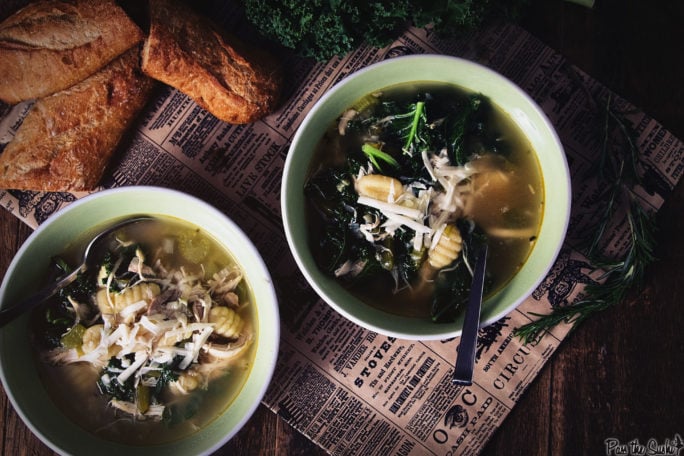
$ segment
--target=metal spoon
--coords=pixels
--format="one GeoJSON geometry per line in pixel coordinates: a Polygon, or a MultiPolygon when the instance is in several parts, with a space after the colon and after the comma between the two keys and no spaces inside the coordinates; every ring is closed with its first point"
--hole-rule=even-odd
{"type": "Polygon", "coordinates": [[[476,264],[468,302],[465,313],[464,320],[464,324],[452,379],[452,383],[460,385],[471,385],[473,377],[477,337],[480,320],[487,252],[488,250],[486,243],[480,250],[476,264]]]}
{"type": "Polygon", "coordinates": [[[69,273],[28,298],[10,307],[0,310],[0,327],[2,327],[24,313],[53,296],[60,290],[73,282],[77,277],[79,273],[85,272],[88,268],[93,266],[92,262],[93,260],[91,253],[96,250],[95,245],[102,241],[107,239],[108,235],[125,226],[143,221],[153,220],[154,218],[150,216],[143,215],[125,219],[108,227],[95,235],[87,245],[83,253],[81,264],[69,273]]]}

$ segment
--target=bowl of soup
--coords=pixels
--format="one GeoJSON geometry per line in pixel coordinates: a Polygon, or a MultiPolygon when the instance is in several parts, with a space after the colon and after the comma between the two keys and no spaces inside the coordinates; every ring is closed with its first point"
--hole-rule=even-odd
{"type": "Polygon", "coordinates": [[[29,312],[0,328],[0,375],[7,395],[22,420],[48,447],[62,454],[210,454],[224,444],[247,422],[264,395],[274,371],[279,343],[279,313],[271,277],[256,247],[235,222],[214,207],[190,195],[166,188],[135,186],[100,191],[76,201],[47,219],[24,243],[10,265],[0,289],[0,308],[6,309],[79,266],[85,245],[98,233],[113,226],[117,227],[90,247],[87,266],[72,283],[29,312]]]}
{"type": "Polygon", "coordinates": [[[480,64],[454,57],[435,55],[416,55],[393,58],[371,65],[343,78],[316,102],[293,137],[283,173],[281,204],[286,237],[298,267],[317,294],[343,316],[368,329],[394,337],[425,340],[460,336],[476,258],[484,244],[488,246],[482,326],[496,321],[519,305],[545,277],[555,260],[565,238],[570,211],[570,178],[565,154],[553,126],[538,105],[524,91],[503,76],[480,64]]]}

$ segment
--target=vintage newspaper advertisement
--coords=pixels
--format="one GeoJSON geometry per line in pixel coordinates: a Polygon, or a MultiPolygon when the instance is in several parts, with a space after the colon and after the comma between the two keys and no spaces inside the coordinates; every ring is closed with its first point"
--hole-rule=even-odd
{"type": "MultiPolygon", "coordinates": [[[[472,455],[480,451],[570,330],[560,325],[535,345],[524,345],[512,331],[533,319],[532,312],[543,313],[581,297],[585,285],[594,281],[589,263],[576,246],[581,233],[592,224],[592,210],[599,190],[589,175],[601,141],[591,125],[598,124],[596,102],[610,95],[607,89],[517,26],[502,23],[461,38],[445,41],[422,29],[411,29],[386,49],[361,48],[346,57],[320,64],[284,54],[287,82],[286,99],[279,111],[253,124],[235,126],[217,120],[184,95],[168,87],[162,87],[133,130],[101,184],[105,188],[138,184],[172,187],[203,198],[234,219],[256,244],[271,271],[278,291],[282,318],[282,339],[276,375],[264,401],[267,406],[331,454],[472,455]],[[567,154],[573,181],[573,208],[567,241],[553,269],[531,296],[516,310],[479,332],[475,378],[472,386],[454,386],[450,380],[459,339],[427,342],[400,340],[362,329],[336,313],[316,296],[296,267],[285,240],[280,213],[280,185],[283,166],[293,134],[312,106],[330,87],[355,70],[384,59],[415,53],[451,54],[477,61],[507,76],[538,102],[556,127],[567,154]]],[[[647,211],[657,211],[683,173],[682,143],[652,119],[615,95],[614,102],[637,131],[643,174],[639,194],[647,211]]],[[[0,189],[0,204],[33,227],[83,194],[22,192],[0,189]]],[[[0,148],[10,141],[31,103],[0,107],[0,148]]],[[[622,252],[627,226],[624,215],[617,213],[607,251],[622,252]]]]}

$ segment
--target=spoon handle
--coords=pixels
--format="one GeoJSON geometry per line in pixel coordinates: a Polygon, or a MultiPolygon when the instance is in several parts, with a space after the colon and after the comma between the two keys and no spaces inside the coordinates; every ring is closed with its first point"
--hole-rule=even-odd
{"type": "Polygon", "coordinates": [[[5,326],[5,325],[32,308],[43,302],[55,294],[61,289],[72,283],[76,278],[81,269],[76,269],[56,282],[51,284],[24,300],[12,306],[0,310],[0,328],[5,326]]]}
{"type": "Polygon", "coordinates": [[[487,252],[487,245],[485,244],[481,249],[476,264],[469,299],[466,309],[464,319],[464,324],[452,379],[452,383],[460,385],[471,385],[473,376],[477,337],[480,320],[487,252]]]}

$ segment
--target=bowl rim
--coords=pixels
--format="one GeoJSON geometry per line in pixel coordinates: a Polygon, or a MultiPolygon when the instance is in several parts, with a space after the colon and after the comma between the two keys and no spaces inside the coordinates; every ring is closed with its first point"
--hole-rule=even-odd
{"type": "MultiPolygon", "coordinates": [[[[198,214],[197,209],[215,219],[218,226],[230,234],[231,246],[240,245],[240,250],[249,252],[251,258],[241,262],[239,258],[235,258],[241,266],[248,260],[251,264],[250,269],[259,276],[252,278],[250,286],[259,298],[259,306],[265,306],[257,312],[257,329],[262,333],[270,333],[269,339],[257,337],[254,362],[247,377],[236,398],[219,416],[208,423],[199,431],[184,438],[159,445],[138,446],[109,441],[96,437],[73,423],[73,427],[93,439],[103,442],[109,454],[119,454],[122,450],[132,454],[144,454],[161,449],[171,451],[182,442],[190,441],[194,442],[193,448],[199,446],[199,452],[193,449],[190,454],[211,454],[230,440],[248,421],[261,403],[272,380],[276,366],[280,342],[280,320],[277,296],[269,270],[256,246],[232,218],[204,200],[182,191],[164,187],[144,185],[134,185],[105,189],[92,193],[76,200],[52,214],[32,232],[20,247],[10,263],[0,286],[0,307],[6,300],[10,281],[22,259],[34,242],[49,233],[54,224],[69,218],[71,214],[98,203],[101,199],[130,196],[139,197],[141,192],[146,192],[150,198],[164,193],[170,199],[193,205],[192,214],[198,214]],[[249,390],[253,400],[246,404],[239,403],[240,415],[228,432],[220,433],[218,429],[208,430],[216,426],[222,416],[234,407],[240,395],[249,390]],[[261,363],[257,370],[257,360],[261,363]],[[257,288],[253,282],[259,282],[257,288]]],[[[0,358],[0,380],[14,409],[27,427],[47,446],[57,453],[68,454],[72,449],[64,448],[64,442],[56,443],[49,435],[49,430],[35,424],[24,409],[25,401],[11,386],[12,382],[8,382],[8,371],[11,367],[5,365],[5,359],[0,358]]],[[[216,229],[210,229],[188,220],[216,238],[216,229]]],[[[0,330],[0,339],[5,339],[9,325],[0,330]]],[[[181,216],[168,214],[169,210],[157,212],[161,215],[165,215],[183,219],[181,216]]],[[[100,221],[105,223],[118,217],[113,216],[100,221]]],[[[225,246],[233,256],[235,247],[225,246]]],[[[141,212],[126,212],[127,216],[141,212]]],[[[18,320],[24,320],[28,316],[23,316],[18,320]]],[[[55,405],[56,412],[62,413],[55,405]]],[[[99,226],[94,223],[91,228],[99,226]]]]}
{"type": "MultiPolygon", "coordinates": [[[[522,88],[500,73],[482,64],[460,57],[437,54],[414,54],[394,57],[374,63],[350,73],[327,90],[313,105],[294,134],[285,162],[281,190],[281,209],[283,224],[288,245],[297,265],[309,284],[324,301],[348,320],[377,333],[408,340],[436,340],[459,337],[461,333],[460,323],[443,325],[431,323],[436,329],[426,332],[405,330],[410,323],[408,317],[400,317],[366,306],[364,312],[372,316],[372,321],[362,318],[336,301],[329,291],[328,284],[320,283],[322,273],[310,266],[310,258],[306,258],[300,249],[309,249],[299,242],[294,232],[306,223],[299,222],[288,203],[292,198],[297,184],[292,182],[293,173],[297,166],[297,147],[314,126],[316,114],[335,101],[345,89],[360,80],[368,84],[372,73],[384,70],[386,75],[391,69],[404,66],[412,68],[418,75],[383,83],[372,81],[369,88],[358,96],[403,82],[424,81],[422,68],[440,66],[464,72],[475,72],[499,85],[504,86],[534,114],[541,129],[545,132],[556,155],[556,173],[561,182],[556,182],[559,206],[556,210],[555,240],[552,249],[545,255],[548,259],[541,268],[537,277],[508,305],[489,315],[485,315],[487,304],[496,299],[505,299],[505,288],[487,299],[483,306],[483,317],[480,327],[493,323],[517,308],[542,282],[553,266],[563,246],[569,223],[572,197],[570,172],[563,146],[553,125],[543,110],[522,88]],[[401,330],[394,328],[398,324],[403,326],[401,330]]],[[[348,294],[351,301],[358,307],[359,300],[348,294]]],[[[548,195],[544,197],[545,219],[546,215],[548,195]]],[[[542,228],[549,225],[547,221],[542,219],[542,228]]],[[[305,158],[309,164],[310,153],[305,158]]],[[[343,109],[356,100],[352,99],[343,109]]],[[[319,139],[323,132],[317,131],[319,139]]],[[[464,86],[449,80],[452,84],[464,86]]]]}

